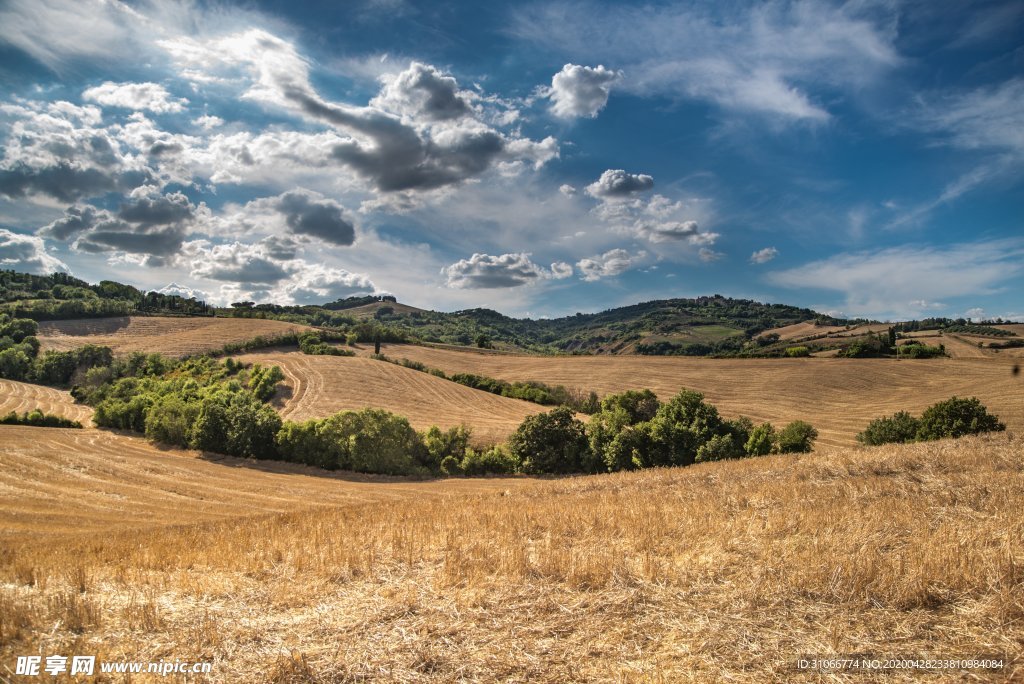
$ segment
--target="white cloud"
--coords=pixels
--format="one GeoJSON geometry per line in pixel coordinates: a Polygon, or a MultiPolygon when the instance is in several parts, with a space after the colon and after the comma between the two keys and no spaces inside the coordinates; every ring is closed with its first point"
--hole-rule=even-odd
{"type": "Polygon", "coordinates": [[[569,184],[562,184],[559,188],[559,192],[564,195],[568,197],[575,196],[577,193],[577,188],[569,184]]]}
{"type": "Polygon", "coordinates": [[[1024,78],[1014,78],[996,85],[983,87],[968,92],[946,93],[921,99],[922,110],[914,120],[926,129],[945,137],[949,144],[966,149],[986,149],[1024,154],[1024,78]]]}
{"type": "Polygon", "coordinates": [[[750,258],[750,262],[754,264],[764,264],[776,258],[778,254],[778,250],[773,247],[767,247],[753,252],[750,258]]]}
{"type": "Polygon", "coordinates": [[[654,180],[652,176],[645,174],[633,174],[621,169],[608,169],[602,173],[599,179],[585,188],[588,195],[597,198],[624,198],[654,188],[654,180]]]}
{"type": "Polygon", "coordinates": [[[921,309],[914,302],[995,293],[1024,271],[1024,242],[1016,238],[934,247],[903,246],[873,251],[845,253],[790,269],[768,273],[767,280],[777,285],[794,288],[811,288],[838,291],[845,296],[844,308],[849,314],[882,318],[912,315],[921,309]]]}
{"type": "Polygon", "coordinates": [[[495,256],[475,252],[469,259],[463,259],[442,269],[442,274],[447,278],[447,287],[463,289],[485,289],[517,287],[547,279],[563,279],[573,275],[572,265],[562,262],[554,262],[549,270],[534,263],[528,253],[512,253],[495,256]]]}
{"type": "Polygon", "coordinates": [[[35,236],[18,234],[6,229],[0,228],[0,268],[9,269],[40,274],[48,274],[56,272],[70,272],[68,266],[63,262],[47,253],[42,239],[35,236]]]}
{"type": "Polygon", "coordinates": [[[203,115],[192,120],[192,123],[206,131],[209,131],[224,125],[225,121],[219,117],[211,115],[203,115]]]}
{"type": "Polygon", "coordinates": [[[581,273],[583,281],[595,281],[607,277],[617,276],[627,271],[646,257],[646,253],[642,251],[632,256],[624,249],[619,248],[610,250],[602,254],[579,260],[576,265],[581,273]]]}
{"type": "Polygon", "coordinates": [[[622,78],[621,72],[608,69],[601,65],[594,67],[566,64],[561,71],[553,76],[551,88],[546,91],[552,102],[552,111],[557,117],[565,118],[596,117],[607,103],[612,86],[622,78]]]}
{"type": "Polygon", "coordinates": [[[406,70],[396,74],[387,74],[381,77],[382,85],[380,93],[370,101],[370,105],[414,121],[425,118],[434,121],[458,119],[471,113],[471,93],[459,91],[456,79],[449,75],[444,74],[433,66],[413,61],[406,70]]]}
{"type": "Polygon", "coordinates": [[[208,299],[208,295],[204,291],[171,282],[167,285],[156,290],[160,294],[179,296],[185,298],[193,298],[199,300],[204,300],[208,299]]]}
{"type": "Polygon", "coordinates": [[[136,110],[145,110],[157,113],[174,113],[183,111],[188,102],[185,98],[173,98],[163,86],[155,83],[116,83],[108,81],[101,85],[85,90],[82,95],[85,100],[92,101],[104,106],[126,108],[136,110]]]}

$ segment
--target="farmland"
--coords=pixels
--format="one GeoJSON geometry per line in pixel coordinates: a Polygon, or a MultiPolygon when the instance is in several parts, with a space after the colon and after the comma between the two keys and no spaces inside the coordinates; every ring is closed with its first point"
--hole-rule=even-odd
{"type": "Polygon", "coordinates": [[[93,411],[90,407],[75,403],[69,393],[48,387],[4,379],[0,379],[0,415],[14,411],[20,414],[38,409],[44,412],[88,425],[91,421],[93,411]]]}
{"type": "Polygon", "coordinates": [[[527,416],[546,410],[537,405],[476,390],[424,373],[371,359],[305,355],[293,350],[247,354],[235,357],[244,362],[280,366],[285,373],[287,386],[277,402],[282,417],[296,421],[325,417],[342,410],[356,410],[366,407],[382,408],[406,417],[416,429],[426,429],[433,425],[447,428],[465,424],[473,428],[474,438],[478,443],[493,443],[504,440],[527,416]]]}
{"type": "Polygon", "coordinates": [[[1012,374],[1012,358],[904,360],[882,359],[709,359],[678,357],[601,356],[534,356],[486,353],[408,345],[383,345],[382,352],[395,359],[407,358],[450,373],[467,372],[513,381],[533,380],[596,391],[599,395],[649,387],[665,400],[683,388],[698,390],[727,417],[745,415],[756,421],[783,423],[798,419],[810,421],[820,432],[819,444],[834,446],[848,445],[872,418],[902,410],[918,413],[932,403],[954,396],[977,396],[1013,430],[1024,430],[1024,406],[1021,402],[1022,380],[1012,374]]]}
{"type": "MultiPolygon", "coordinates": [[[[855,448],[545,482],[514,479],[429,483],[354,482],[305,469],[233,461],[210,462],[193,453],[161,452],[137,441],[92,431],[47,430],[41,442],[31,428],[3,428],[4,528],[14,532],[0,541],[0,662],[9,663],[20,653],[92,653],[102,659],[211,661],[210,681],[555,681],[818,680],[794,669],[798,655],[864,652],[885,656],[971,657],[1001,654],[1007,664],[1001,672],[972,671],[972,681],[1012,681],[1022,675],[1024,532],[1024,451],[1011,435],[869,449],[855,448]]],[[[890,672],[886,681],[917,681],[920,671],[890,672]]]]}
{"type": "Polygon", "coordinates": [[[87,344],[111,347],[116,354],[134,352],[157,353],[177,357],[217,350],[226,344],[246,341],[259,336],[271,337],[308,329],[307,326],[261,319],[197,317],[155,317],[134,316],[99,319],[81,319],[40,322],[39,337],[43,350],[50,349],[65,351],[87,344]]]}

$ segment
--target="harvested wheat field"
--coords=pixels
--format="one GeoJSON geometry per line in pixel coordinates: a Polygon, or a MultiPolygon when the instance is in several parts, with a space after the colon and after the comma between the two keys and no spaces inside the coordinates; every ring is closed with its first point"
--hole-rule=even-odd
{"type": "Polygon", "coordinates": [[[14,411],[20,414],[37,409],[45,413],[80,422],[85,426],[90,426],[93,411],[91,407],[75,403],[69,392],[63,391],[48,387],[0,378],[0,415],[14,411]]]}
{"type": "Polygon", "coordinates": [[[180,525],[326,506],[350,506],[411,498],[420,499],[460,493],[502,490],[530,482],[524,479],[449,480],[438,482],[418,482],[349,473],[336,473],[275,461],[256,461],[153,446],[141,438],[118,435],[109,431],[0,426],[0,538],[35,540],[50,534],[94,533],[168,525],[180,525]]]}
{"type": "Polygon", "coordinates": [[[307,326],[271,320],[237,318],[190,317],[141,317],[134,316],[100,319],[83,319],[41,322],[39,326],[39,337],[43,350],[52,349],[62,351],[71,350],[86,344],[110,346],[116,354],[135,352],[157,353],[179,357],[218,349],[229,343],[243,342],[259,336],[272,337],[309,329],[307,326]]]}
{"type": "Polygon", "coordinates": [[[723,359],[635,356],[599,356],[553,357],[485,354],[409,345],[383,345],[382,352],[394,359],[408,358],[449,373],[470,372],[513,381],[535,380],[550,384],[596,391],[599,395],[649,387],[665,400],[684,388],[699,390],[727,417],[746,415],[757,421],[769,421],[777,424],[799,419],[812,423],[820,432],[818,444],[825,446],[850,445],[871,419],[903,410],[918,413],[933,403],[954,396],[976,396],[1012,429],[1024,432],[1024,375],[1012,375],[1013,358],[908,360],[816,358],[802,359],[723,359]]]}
{"type": "Polygon", "coordinates": [[[473,428],[473,439],[481,445],[503,441],[527,416],[545,411],[541,406],[476,390],[424,373],[373,359],[302,354],[296,350],[246,354],[234,357],[244,362],[280,366],[286,375],[285,388],[275,402],[284,418],[295,421],[326,417],[342,410],[357,410],[368,407],[381,408],[406,417],[416,429],[426,429],[433,425],[447,428],[465,424],[473,428]]]}
{"type": "MultiPolygon", "coordinates": [[[[263,508],[253,503],[255,482],[297,481],[287,496],[315,498],[321,509],[139,530],[0,541],[0,663],[23,653],[89,653],[106,660],[211,662],[211,674],[191,681],[241,682],[456,681],[557,682],[590,681],[822,681],[822,674],[797,671],[797,658],[866,652],[880,658],[1002,657],[1005,666],[999,671],[890,671],[884,681],[1019,681],[1024,675],[1024,450],[1019,439],[1004,435],[873,449],[857,448],[552,481],[456,497],[423,497],[429,487],[450,488],[451,484],[418,484],[417,496],[353,506],[327,499],[332,486],[344,493],[351,483],[227,467],[177,455],[173,469],[155,455],[142,458],[141,475],[123,468],[120,485],[129,493],[142,477],[151,490],[146,499],[178,500],[213,476],[232,492],[198,489],[231,513],[301,506],[279,499],[263,508]]],[[[30,470],[55,490],[71,485],[65,506],[92,517],[96,508],[80,497],[83,479],[115,457],[114,452],[51,469],[52,453],[7,449],[4,458],[24,465],[19,492],[30,491],[30,470]]],[[[823,681],[882,681],[884,677],[857,673],[823,681]]],[[[40,519],[35,529],[63,529],[64,519],[40,519]]],[[[117,487],[113,473],[97,489],[117,487]]],[[[24,493],[3,499],[21,507],[24,493]]]]}

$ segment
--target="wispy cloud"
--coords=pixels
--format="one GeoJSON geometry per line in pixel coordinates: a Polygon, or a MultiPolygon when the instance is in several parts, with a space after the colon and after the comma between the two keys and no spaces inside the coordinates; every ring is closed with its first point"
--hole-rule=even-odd
{"type": "Polygon", "coordinates": [[[790,269],[768,273],[768,282],[788,288],[808,288],[837,291],[844,295],[843,309],[849,314],[879,318],[896,318],[920,314],[922,303],[971,295],[988,295],[1008,286],[1012,280],[1024,273],[1024,239],[1004,239],[937,247],[902,246],[880,250],[840,254],[790,269]]]}
{"type": "Polygon", "coordinates": [[[858,12],[856,2],[841,6],[818,2],[798,3],[766,2],[739,9],[733,4],[712,5],[612,6],[588,2],[557,2],[526,7],[515,14],[511,30],[514,34],[572,59],[611,62],[626,73],[620,87],[634,93],[707,100],[726,110],[771,116],[790,121],[822,122],[831,118],[821,92],[850,91],[866,84],[903,61],[895,48],[894,14],[878,19],[858,12]]]}

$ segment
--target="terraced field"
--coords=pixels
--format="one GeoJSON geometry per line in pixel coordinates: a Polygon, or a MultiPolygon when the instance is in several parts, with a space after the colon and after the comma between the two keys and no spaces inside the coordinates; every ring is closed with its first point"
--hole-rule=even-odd
{"type": "Polygon", "coordinates": [[[196,317],[190,318],[164,317],[132,317],[82,319],[41,322],[39,326],[39,338],[43,349],[70,350],[86,344],[109,346],[118,354],[133,352],[160,353],[170,356],[183,356],[218,349],[227,343],[247,341],[258,336],[273,337],[310,328],[302,325],[261,319],[196,317]]]}
{"type": "Polygon", "coordinates": [[[0,378],[0,415],[14,411],[20,414],[38,409],[46,413],[81,422],[84,426],[91,425],[93,408],[76,403],[69,393],[48,387],[0,378]]]}
{"type": "Polygon", "coordinates": [[[472,427],[475,441],[482,444],[503,441],[527,416],[547,410],[541,406],[472,389],[428,374],[372,359],[306,355],[296,351],[273,351],[236,356],[243,362],[280,366],[286,375],[287,390],[276,400],[282,416],[295,421],[324,417],[343,410],[356,410],[367,407],[382,408],[406,417],[415,428],[424,429],[434,425],[444,428],[465,424],[472,427]]]}
{"type": "Polygon", "coordinates": [[[1009,357],[916,360],[816,358],[804,359],[718,359],[675,357],[608,356],[551,357],[489,354],[407,345],[383,345],[382,352],[395,359],[408,358],[449,373],[470,372],[513,381],[533,380],[592,390],[601,395],[631,389],[650,388],[665,400],[683,388],[699,390],[727,416],[746,415],[757,421],[767,420],[777,424],[799,419],[810,421],[820,432],[819,445],[849,445],[872,418],[902,410],[919,412],[932,403],[954,396],[976,396],[1014,430],[1024,431],[1024,376],[1011,373],[1016,359],[1009,357]]]}
{"type": "Polygon", "coordinates": [[[297,511],[322,506],[351,506],[470,493],[495,492],[530,482],[516,478],[414,482],[378,477],[337,474],[293,464],[252,461],[219,456],[209,461],[199,452],[157,448],[142,439],[114,434],[107,431],[0,426],[0,541],[22,538],[38,540],[40,535],[93,532],[104,533],[146,527],[189,524],[238,517],[297,511]]]}

